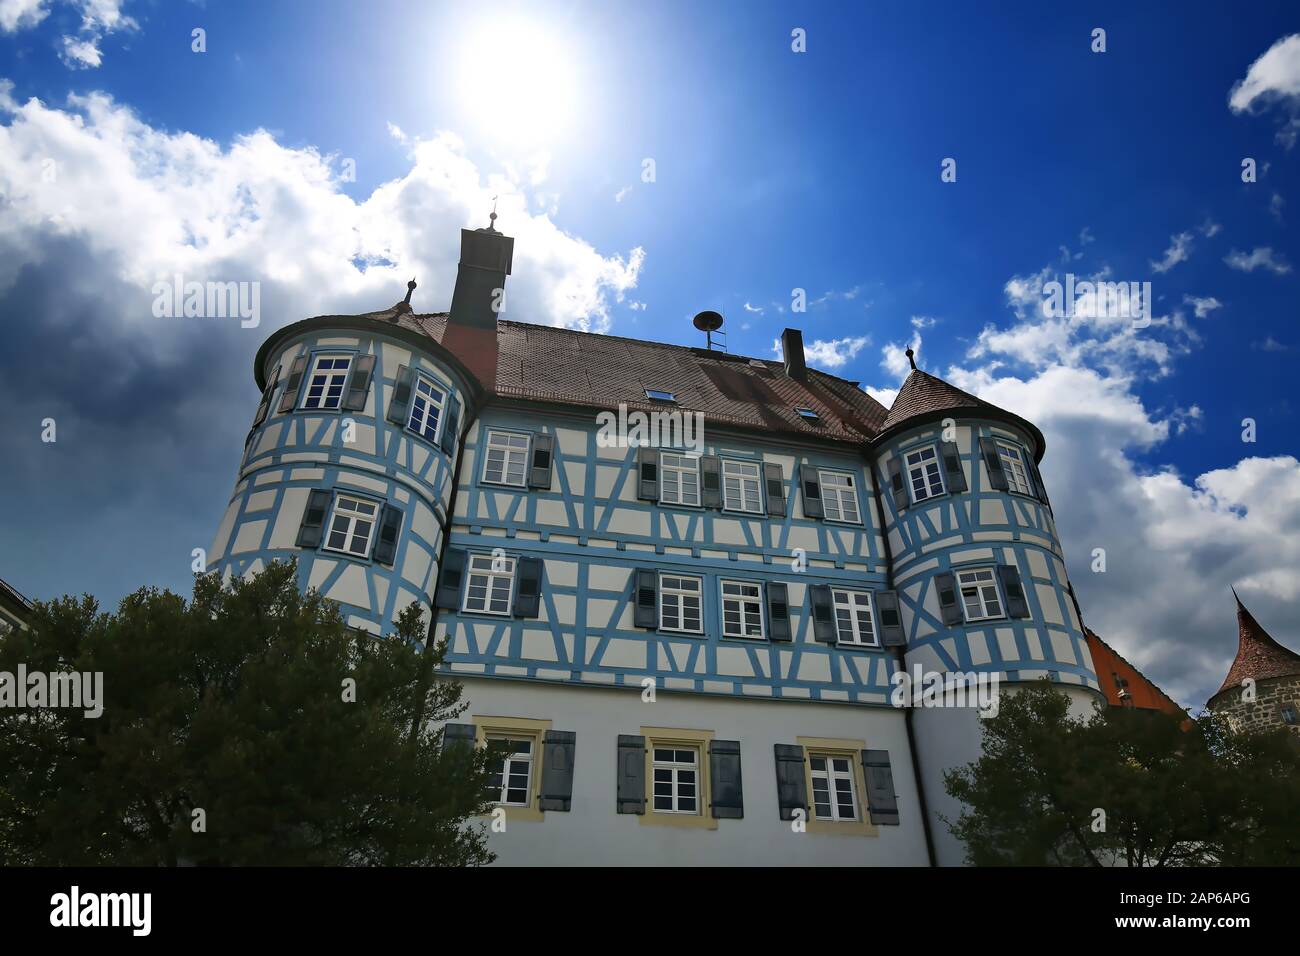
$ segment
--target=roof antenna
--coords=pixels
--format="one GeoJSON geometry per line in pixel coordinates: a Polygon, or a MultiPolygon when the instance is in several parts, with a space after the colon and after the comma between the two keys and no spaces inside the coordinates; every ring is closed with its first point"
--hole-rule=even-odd
{"type": "Polygon", "coordinates": [[[910,346],[904,351],[910,363],[913,370],[918,370],[914,359],[914,351],[910,346]]]}
{"type": "MultiPolygon", "coordinates": [[[[714,335],[721,327],[724,321],[722,315],[714,311],[702,311],[694,317],[693,324],[697,329],[706,332],[706,350],[713,350],[715,344],[714,335]]],[[[718,333],[721,340],[718,344],[721,350],[725,351],[725,338],[723,333],[718,333]]]]}

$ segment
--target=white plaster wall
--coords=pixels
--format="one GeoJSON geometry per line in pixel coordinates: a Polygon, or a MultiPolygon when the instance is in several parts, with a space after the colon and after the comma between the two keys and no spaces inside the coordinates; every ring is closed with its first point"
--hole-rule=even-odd
{"type": "MultiPolygon", "coordinates": [[[[914,708],[913,727],[921,777],[929,812],[937,862],[941,866],[965,866],[965,846],[953,836],[940,816],[955,822],[961,813],[961,804],[946,793],[943,777],[944,771],[957,768],[978,760],[981,755],[982,721],[973,708],[934,708],[914,708]]],[[[1071,700],[1071,716],[1091,717],[1094,702],[1099,699],[1097,693],[1076,687],[1059,686],[1071,700]]],[[[1017,688],[1003,686],[1002,693],[1015,693],[1017,688]]]]}
{"type": "Polygon", "coordinates": [[[552,720],[552,729],[576,732],[574,791],[571,812],[545,812],[543,822],[509,820],[506,831],[489,835],[490,845],[503,865],[927,865],[927,857],[902,713],[891,709],[753,700],[726,700],[660,691],[656,703],[643,703],[638,688],[620,689],[555,687],[538,683],[465,677],[466,711],[457,721],[468,722],[476,715],[552,720]],[[639,734],[642,725],[714,731],[715,738],[741,741],[745,818],[718,820],[717,830],[644,825],[638,816],[616,813],[616,759],[618,734],[639,734]],[[796,743],[799,736],[860,739],[867,748],[889,750],[901,825],[878,827],[879,837],[793,832],[789,821],[779,820],[773,743],[796,743]]]}

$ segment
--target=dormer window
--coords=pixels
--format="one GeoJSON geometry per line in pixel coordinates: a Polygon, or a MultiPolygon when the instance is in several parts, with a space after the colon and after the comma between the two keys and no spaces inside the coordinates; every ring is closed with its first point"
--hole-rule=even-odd
{"type": "Polygon", "coordinates": [[[805,419],[813,421],[819,420],[819,415],[815,410],[805,407],[796,407],[795,409],[798,414],[805,419]]]}
{"type": "Polygon", "coordinates": [[[645,393],[648,399],[655,401],[669,403],[677,403],[676,394],[670,391],[655,389],[645,389],[645,393]]]}

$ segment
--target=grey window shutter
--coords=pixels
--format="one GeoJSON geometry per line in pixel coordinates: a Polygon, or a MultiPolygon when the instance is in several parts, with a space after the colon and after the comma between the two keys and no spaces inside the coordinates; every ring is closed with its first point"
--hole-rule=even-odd
{"type": "Polygon", "coordinates": [[[392,566],[394,562],[403,515],[403,511],[390,504],[385,504],[382,509],[379,527],[379,532],[373,555],[375,562],[388,566],[392,566]]]}
{"type": "Polygon", "coordinates": [[[945,475],[945,484],[949,493],[966,492],[968,488],[961,462],[960,453],[956,442],[944,441],[941,445],[941,456],[943,463],[945,475]]]}
{"type": "Polygon", "coordinates": [[[905,646],[906,640],[901,620],[897,591],[885,590],[877,592],[875,596],[878,615],[878,623],[882,645],[888,647],[905,646]]]}
{"type": "Polygon", "coordinates": [[[352,364],[349,376],[343,408],[350,411],[360,411],[364,410],[371,382],[376,359],[373,354],[364,354],[357,357],[352,364]]]}
{"type": "Polygon", "coordinates": [[[634,574],[635,588],[634,601],[635,605],[634,626],[641,628],[658,629],[658,596],[657,589],[658,581],[657,572],[652,569],[638,569],[634,574]]]}
{"type": "Polygon", "coordinates": [[[576,732],[547,730],[544,735],[542,745],[543,750],[539,808],[544,811],[570,811],[571,805],[576,747],[576,732]]]}
{"type": "Polygon", "coordinates": [[[774,744],[776,775],[780,820],[794,820],[794,810],[803,810],[806,814],[808,809],[804,751],[803,747],[798,745],[774,744]]]}
{"type": "Polygon", "coordinates": [[[783,467],[777,463],[765,463],[763,467],[766,491],[767,514],[778,516],[785,516],[787,512],[784,485],[783,467]]]}
{"type": "Polygon", "coordinates": [[[894,456],[888,463],[888,469],[891,491],[896,511],[900,513],[909,506],[909,496],[904,481],[900,459],[894,456]]]}
{"type": "Polygon", "coordinates": [[[439,570],[439,578],[435,596],[435,605],[440,608],[459,611],[467,561],[467,554],[463,549],[449,548],[444,555],[442,564],[439,570]]]}
{"type": "Polygon", "coordinates": [[[442,749],[444,753],[454,749],[463,748],[467,750],[472,750],[476,744],[477,736],[477,728],[474,724],[448,723],[443,726],[442,749]]]}
{"type": "Polygon", "coordinates": [[[333,498],[332,491],[317,489],[311,491],[305,509],[296,542],[297,546],[303,548],[317,548],[322,540],[324,524],[333,498]]]}
{"type": "Polygon", "coordinates": [[[516,576],[516,589],[513,604],[513,616],[520,618],[535,618],[539,617],[540,601],[540,592],[543,570],[542,559],[534,557],[518,558],[516,576]]]}
{"type": "Polygon", "coordinates": [[[831,587],[822,584],[808,587],[813,618],[814,639],[819,642],[832,644],[836,643],[836,628],[831,587]]]}
{"type": "Polygon", "coordinates": [[[461,403],[455,396],[451,396],[445,406],[440,443],[443,452],[449,456],[454,454],[459,437],[460,415],[461,403]]]}
{"type": "Polygon", "coordinates": [[[998,576],[1002,584],[1007,606],[1007,616],[1014,618],[1026,618],[1030,616],[1026,598],[1018,569],[1012,565],[999,565],[997,569],[998,576]]]}
{"type": "Polygon", "coordinates": [[[717,818],[743,819],[743,796],[740,741],[712,740],[709,746],[712,817],[717,818]]]}
{"type": "Polygon", "coordinates": [[[388,421],[401,427],[406,427],[409,421],[409,408],[412,395],[415,370],[405,365],[401,365],[398,369],[386,417],[388,421]]]}
{"type": "Polygon", "coordinates": [[[703,456],[700,460],[700,466],[702,490],[701,499],[704,507],[713,508],[722,508],[723,500],[721,480],[721,459],[716,456],[703,456]]]}
{"type": "Polygon", "coordinates": [[[989,476],[990,487],[996,490],[1008,490],[1009,486],[997,448],[995,440],[989,437],[980,437],[979,442],[980,448],[989,476]]]}
{"type": "Polygon", "coordinates": [[[308,359],[306,354],[296,357],[291,365],[285,389],[278,407],[280,413],[290,412],[296,407],[304,377],[308,359]]]}
{"type": "Polygon", "coordinates": [[[949,572],[943,572],[935,575],[934,580],[943,621],[945,625],[950,626],[960,625],[965,621],[958,597],[955,576],[949,572]]]}
{"type": "Polygon", "coordinates": [[[277,364],[263,393],[252,424],[253,429],[257,427],[266,419],[273,394],[277,386],[282,365],[277,364]]]}
{"type": "Polygon", "coordinates": [[[801,485],[804,515],[808,518],[824,518],[823,500],[820,491],[821,484],[819,470],[809,465],[799,465],[799,477],[801,485]]]}
{"type": "Polygon", "coordinates": [[[530,488],[550,490],[552,482],[552,470],[554,443],[554,435],[547,433],[535,433],[532,438],[531,461],[528,484],[530,488]]]}
{"type": "Polygon", "coordinates": [[[792,642],[792,633],[789,610],[787,584],[773,582],[766,585],[767,610],[768,614],[768,635],[770,640],[781,642],[792,642]]]}
{"type": "Polygon", "coordinates": [[[617,812],[621,814],[645,814],[645,737],[636,735],[618,735],[617,785],[617,812]]]}
{"type": "Polygon", "coordinates": [[[896,795],[894,789],[889,755],[887,751],[879,750],[862,750],[861,758],[868,795],[869,818],[872,823],[883,825],[899,825],[899,815],[896,795]]]}
{"type": "Polygon", "coordinates": [[[1037,464],[1027,450],[1025,450],[1025,460],[1029,467],[1029,471],[1035,486],[1035,491],[1036,497],[1051,509],[1050,503],[1041,474],[1037,464]]]}
{"type": "Polygon", "coordinates": [[[637,498],[644,500],[659,501],[659,451],[647,445],[639,446],[637,458],[637,498]]]}

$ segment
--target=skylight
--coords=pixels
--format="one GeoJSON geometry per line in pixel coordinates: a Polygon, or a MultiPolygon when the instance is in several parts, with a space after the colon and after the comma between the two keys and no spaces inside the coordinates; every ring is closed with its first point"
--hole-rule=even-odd
{"type": "Polygon", "coordinates": [[[813,420],[819,420],[819,415],[815,410],[805,407],[796,407],[796,411],[802,418],[813,420]]]}
{"type": "Polygon", "coordinates": [[[676,403],[677,399],[674,393],[670,391],[655,389],[645,389],[646,396],[651,400],[676,403]]]}

